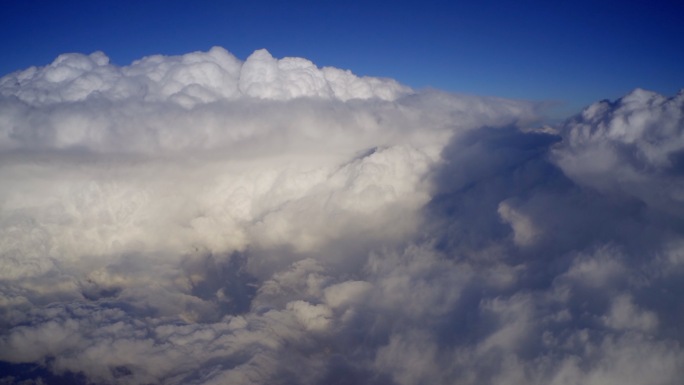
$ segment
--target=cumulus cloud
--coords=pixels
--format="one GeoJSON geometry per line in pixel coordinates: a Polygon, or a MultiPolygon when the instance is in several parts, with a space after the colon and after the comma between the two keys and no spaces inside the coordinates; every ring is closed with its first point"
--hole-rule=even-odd
{"type": "Polygon", "coordinates": [[[643,200],[666,211],[679,210],[684,194],[681,178],[675,178],[682,173],[684,150],[684,91],[670,98],[642,89],[637,89],[615,102],[603,101],[591,105],[575,118],[570,120],[561,128],[566,144],[557,154],[557,162],[567,174],[572,176],[581,183],[589,185],[600,190],[623,194],[643,200]]]}
{"type": "Polygon", "coordinates": [[[0,199],[0,370],[0,383],[215,384],[281,383],[286,384],[417,384],[421,383],[490,384],[676,384],[684,375],[681,293],[684,256],[684,213],[681,209],[682,94],[668,98],[639,89],[615,102],[599,102],[554,130],[533,130],[537,105],[525,102],[413,90],[390,79],[363,77],[335,68],[320,68],[304,58],[274,58],[264,49],[242,61],[217,46],[208,52],[146,57],[122,68],[111,64],[104,53],[60,55],[52,64],[13,73],[0,79],[0,199]]]}

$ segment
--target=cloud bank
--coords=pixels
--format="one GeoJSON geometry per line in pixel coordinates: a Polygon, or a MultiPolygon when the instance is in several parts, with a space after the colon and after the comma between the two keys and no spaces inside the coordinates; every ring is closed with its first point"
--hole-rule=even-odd
{"type": "Polygon", "coordinates": [[[638,89],[616,102],[599,102],[551,132],[530,130],[538,106],[525,102],[413,90],[389,79],[359,77],[338,68],[319,68],[304,58],[276,59],[261,49],[242,62],[220,47],[175,57],[151,56],[118,68],[102,53],[61,55],[52,64],[10,74],[0,79],[0,215],[0,373],[0,383],[191,384],[423,384],[675,384],[684,377],[683,308],[678,294],[684,290],[684,197],[681,174],[684,145],[684,94],[669,98],[638,89]]]}

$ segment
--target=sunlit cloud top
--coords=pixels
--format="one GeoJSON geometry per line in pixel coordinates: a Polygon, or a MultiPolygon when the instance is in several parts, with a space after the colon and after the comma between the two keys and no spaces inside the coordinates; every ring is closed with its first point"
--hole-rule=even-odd
{"type": "Polygon", "coordinates": [[[559,120],[579,112],[583,107],[603,98],[616,99],[638,87],[669,95],[676,93],[684,82],[684,74],[680,67],[684,57],[680,36],[684,34],[684,28],[679,17],[684,11],[680,2],[663,0],[656,5],[641,1],[626,1],[618,5],[582,0],[572,2],[504,1],[459,2],[435,0],[402,2],[390,5],[383,1],[312,2],[308,1],[277,1],[225,2],[176,0],[116,3],[69,0],[59,3],[9,2],[0,16],[0,42],[5,49],[0,64],[0,76],[35,65],[46,65],[60,54],[70,52],[88,54],[98,51],[105,51],[115,65],[125,66],[142,57],[158,54],[179,55],[216,46],[224,46],[243,61],[257,49],[266,48],[276,57],[305,57],[322,67],[331,66],[348,69],[361,76],[390,77],[415,89],[430,87],[454,92],[559,103],[556,108],[545,113],[559,120]]]}

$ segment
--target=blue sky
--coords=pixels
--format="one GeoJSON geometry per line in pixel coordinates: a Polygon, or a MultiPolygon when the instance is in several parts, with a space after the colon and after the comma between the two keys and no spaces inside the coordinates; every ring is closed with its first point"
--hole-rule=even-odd
{"type": "Polygon", "coordinates": [[[276,57],[291,56],[305,57],[318,65],[350,69],[356,74],[389,77],[416,88],[429,87],[464,93],[561,102],[552,116],[567,115],[596,100],[617,98],[638,86],[671,96],[684,86],[684,5],[674,1],[580,1],[564,2],[542,1],[385,1],[239,1],[106,1],[5,1],[1,15],[3,57],[0,61],[0,73],[4,74],[33,65],[46,65],[61,53],[103,51],[117,64],[125,65],[136,59],[153,54],[180,54],[221,45],[243,61],[255,49],[266,48],[276,57]]]}

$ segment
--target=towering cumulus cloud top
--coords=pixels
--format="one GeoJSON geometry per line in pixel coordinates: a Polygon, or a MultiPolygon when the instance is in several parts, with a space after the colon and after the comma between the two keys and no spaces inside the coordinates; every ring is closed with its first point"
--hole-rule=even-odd
{"type": "Polygon", "coordinates": [[[413,90],[389,79],[361,77],[337,68],[319,68],[304,58],[276,59],[261,49],[242,62],[220,47],[179,56],[149,56],[122,68],[111,64],[103,53],[62,55],[48,66],[16,72],[0,79],[0,384],[427,384],[679,384],[684,376],[684,331],[681,326],[684,273],[683,94],[670,98],[639,89],[615,102],[599,102],[560,126],[545,130],[534,129],[537,105],[527,102],[413,90]]]}
{"type": "Polygon", "coordinates": [[[684,90],[670,98],[642,89],[638,89],[614,102],[602,101],[589,106],[578,116],[568,121],[562,128],[566,143],[564,150],[558,152],[557,162],[567,173],[583,183],[604,191],[633,195],[667,211],[682,211],[682,198],[684,194],[684,180],[676,177],[684,174],[684,90]]]}
{"type": "Polygon", "coordinates": [[[256,51],[243,63],[223,48],[215,47],[208,52],[197,52],[175,57],[152,56],[143,58],[126,67],[117,67],[110,64],[107,56],[100,51],[89,55],[75,54],[65,54],[60,56],[50,65],[40,68],[35,67],[5,76],[0,82],[0,88],[3,96],[15,95],[22,101],[35,105],[62,102],[70,102],[101,98],[109,100],[137,99],[147,101],[173,101],[187,107],[214,101],[250,97],[274,100],[286,100],[301,97],[316,97],[341,100],[378,98],[385,100],[393,100],[412,91],[393,80],[366,77],[360,78],[350,72],[328,67],[320,69],[308,60],[301,58],[285,58],[277,60],[265,49],[256,51]]]}

